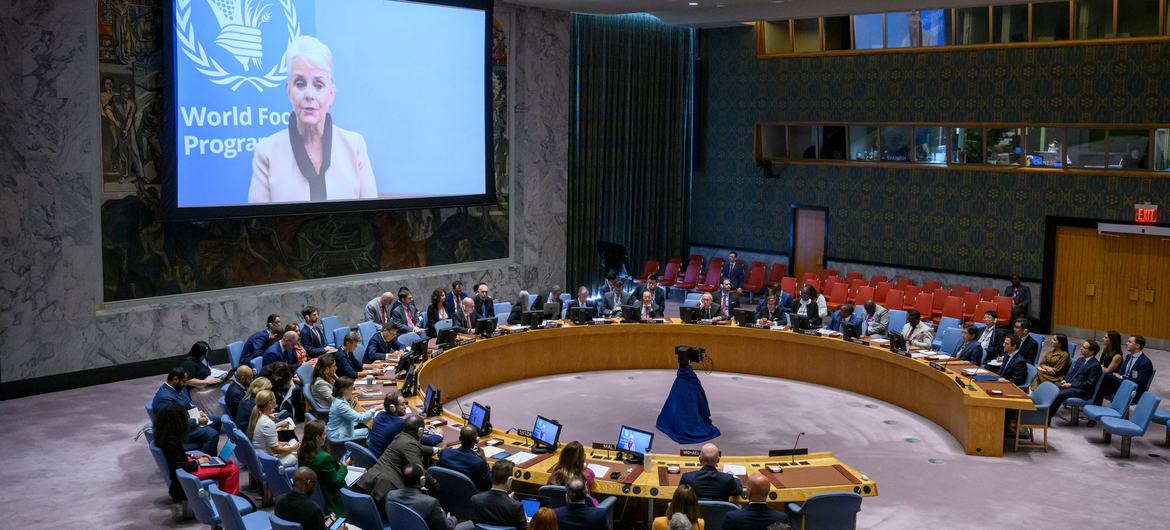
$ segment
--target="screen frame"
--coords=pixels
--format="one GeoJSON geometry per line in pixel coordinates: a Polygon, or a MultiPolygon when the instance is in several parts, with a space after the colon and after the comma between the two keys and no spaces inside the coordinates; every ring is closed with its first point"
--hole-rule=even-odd
{"type": "Polygon", "coordinates": [[[271,204],[246,204],[214,206],[180,207],[178,201],[177,90],[177,74],[176,61],[174,0],[164,0],[164,21],[162,46],[164,90],[169,93],[163,100],[163,115],[160,138],[167,161],[160,169],[158,179],[161,186],[159,204],[160,222],[262,218],[266,217],[410,210],[423,208],[489,206],[497,204],[493,130],[492,93],[492,47],[494,7],[494,0],[383,0],[479,10],[484,12],[483,72],[484,132],[484,193],[477,194],[389,199],[345,200],[271,204]]]}
{"type": "Polygon", "coordinates": [[[626,425],[622,425],[619,430],[617,442],[618,449],[624,452],[628,452],[621,448],[620,442],[622,437],[622,433],[626,431],[647,435],[649,436],[649,442],[644,452],[635,452],[636,454],[643,455],[650,454],[654,437],[654,433],[631,427],[626,425]]]}
{"type": "Polygon", "coordinates": [[[562,425],[550,419],[540,415],[537,415],[532,431],[533,433],[533,440],[547,446],[555,449],[559,442],[559,436],[561,432],[562,425]],[[535,437],[536,428],[542,420],[548,424],[556,427],[555,435],[551,443],[535,437]]]}
{"type": "Polygon", "coordinates": [[[477,402],[473,401],[470,412],[468,416],[468,424],[483,432],[483,427],[482,423],[487,420],[487,408],[477,402]],[[479,410],[483,412],[480,425],[476,425],[473,420],[476,410],[479,410]]]}
{"type": "Polygon", "coordinates": [[[432,405],[431,401],[434,399],[434,394],[436,390],[434,386],[430,384],[428,384],[424,392],[423,409],[422,413],[424,415],[428,413],[432,405]]]}

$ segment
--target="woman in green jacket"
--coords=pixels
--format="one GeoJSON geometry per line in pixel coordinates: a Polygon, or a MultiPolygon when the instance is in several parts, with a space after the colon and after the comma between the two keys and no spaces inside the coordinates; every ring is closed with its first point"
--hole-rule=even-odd
{"type": "Polygon", "coordinates": [[[318,485],[322,492],[328,509],[339,516],[344,516],[345,512],[340,493],[341,489],[346,486],[345,479],[347,472],[346,465],[337,463],[328,451],[323,448],[326,441],[324,421],[316,420],[305,423],[303,441],[297,453],[298,463],[311,469],[316,473],[318,485]]]}

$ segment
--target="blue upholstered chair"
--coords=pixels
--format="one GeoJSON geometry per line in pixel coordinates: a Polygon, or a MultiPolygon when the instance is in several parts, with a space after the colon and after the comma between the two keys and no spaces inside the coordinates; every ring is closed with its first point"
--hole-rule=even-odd
{"type": "Polygon", "coordinates": [[[390,501],[386,503],[387,519],[388,525],[395,530],[428,530],[428,527],[424,519],[417,513],[408,507],[398,502],[390,501]]]}
{"type": "Polygon", "coordinates": [[[220,388],[221,392],[221,396],[218,398],[217,402],[220,406],[221,410],[227,412],[226,397],[226,393],[231,383],[222,384],[220,388]]]}
{"type": "Polygon", "coordinates": [[[1139,399],[1130,418],[1112,417],[1102,417],[1101,422],[1104,432],[1104,437],[1107,442],[1111,440],[1111,435],[1116,434],[1122,437],[1120,456],[1124,458],[1130,458],[1131,441],[1133,436],[1144,436],[1155,412],[1161,401],[1160,397],[1151,392],[1145,392],[1139,399]]]}
{"type": "Polygon", "coordinates": [[[693,301],[697,304],[701,298],[703,293],[696,292],[692,293],[686,293],[684,300],[684,303],[693,301]]]}
{"type": "Polygon", "coordinates": [[[449,512],[457,518],[463,520],[470,519],[473,508],[470,502],[471,497],[479,492],[473,482],[464,474],[457,471],[436,466],[431,466],[427,472],[439,483],[438,498],[441,505],[449,512]]]}
{"type": "Polygon", "coordinates": [[[1046,336],[1041,334],[1035,333],[1030,332],[1029,335],[1032,339],[1037,341],[1038,349],[1036,359],[1034,364],[1038,365],[1041,361],[1045,351],[1046,351],[1045,344],[1046,336]]]}
{"type": "Polygon", "coordinates": [[[347,488],[341,488],[342,501],[348,520],[364,530],[389,530],[390,526],[383,520],[372,497],[362,493],[355,492],[347,488]]]}
{"type": "Polygon", "coordinates": [[[238,368],[239,366],[244,346],[244,341],[237,341],[227,345],[230,363],[233,369],[238,368]]]}
{"type": "Polygon", "coordinates": [[[892,309],[887,311],[889,316],[888,327],[888,331],[901,333],[907,321],[907,312],[903,310],[892,309]]]}
{"type": "Polygon", "coordinates": [[[1093,402],[1100,391],[1101,386],[1105,376],[1103,373],[1098,379],[1091,397],[1087,399],[1077,398],[1069,398],[1065,401],[1063,406],[1069,410],[1068,425],[1074,426],[1078,425],[1081,413],[1083,407],[1093,402]]]}
{"type": "Polygon", "coordinates": [[[515,530],[515,527],[511,526],[500,526],[496,525],[480,524],[477,523],[473,525],[474,530],[515,530]]]}
{"type": "Polygon", "coordinates": [[[1015,450],[1018,451],[1020,447],[1042,447],[1047,453],[1048,447],[1048,421],[1049,415],[1055,412],[1050,410],[1060,388],[1053,382],[1043,382],[1032,392],[1031,397],[1036,410],[1032,411],[1017,410],[1017,423],[1015,437],[1015,450]],[[1044,433],[1043,444],[1034,444],[1033,430],[1029,432],[1029,443],[1021,444],[1020,439],[1022,428],[1037,429],[1043,429],[1044,433]]]}
{"type": "Polygon", "coordinates": [[[298,375],[302,381],[301,386],[303,397],[308,406],[307,411],[313,413],[315,417],[323,421],[328,422],[329,412],[329,403],[323,404],[317,402],[311,391],[311,385],[313,374],[313,366],[305,364],[298,368],[298,375]],[[301,372],[307,367],[307,375],[301,375],[301,372]]]}
{"type": "Polygon", "coordinates": [[[238,508],[236,496],[225,493],[213,484],[208,487],[213,503],[220,517],[223,530],[267,530],[271,528],[267,513],[261,512],[242,513],[238,508]]]}
{"type": "Polygon", "coordinates": [[[265,480],[271,494],[274,499],[288,493],[292,490],[292,485],[286,478],[283,467],[279,460],[275,457],[263,451],[257,451],[256,456],[263,470],[265,480]]]}
{"type": "Polygon", "coordinates": [[[856,515],[861,509],[862,498],[858,494],[846,492],[835,492],[815,495],[805,501],[803,505],[788,502],[786,511],[789,515],[789,523],[795,528],[836,529],[849,530],[855,528],[856,522],[856,515]]]}
{"type": "MultiPolygon", "coordinates": [[[[310,495],[310,499],[325,513],[330,513],[329,509],[326,505],[325,499],[319,483],[318,483],[310,495]]],[[[298,468],[294,466],[283,468],[285,479],[291,487],[293,472],[298,468]]]]}
{"type": "Polygon", "coordinates": [[[152,441],[148,441],[148,448],[157,466],[166,486],[169,488],[171,481],[169,470],[164,453],[152,441]]]}
{"type": "Polygon", "coordinates": [[[949,355],[954,352],[954,350],[962,341],[962,329],[957,327],[942,328],[941,334],[935,336],[935,340],[938,344],[937,349],[942,353],[949,355]]]}
{"type": "Polygon", "coordinates": [[[528,297],[528,302],[526,307],[525,310],[532,308],[534,303],[538,297],[538,294],[529,294],[528,297]]]}
{"type": "Polygon", "coordinates": [[[546,485],[540,487],[538,490],[538,495],[547,498],[549,501],[547,506],[554,509],[566,505],[565,489],[564,486],[556,485],[546,485]]]}
{"type": "Polygon", "coordinates": [[[427,340],[426,337],[414,332],[410,332],[398,336],[397,339],[400,345],[405,348],[409,348],[413,343],[423,340],[427,340]]]}
{"type": "Polygon", "coordinates": [[[378,455],[374,455],[369,449],[353,441],[349,441],[344,444],[345,449],[350,453],[354,465],[367,469],[372,467],[378,462],[378,455]]]}
{"type": "Polygon", "coordinates": [[[512,302],[494,302],[494,308],[495,314],[500,324],[505,324],[512,308],[512,302]]]}
{"type": "Polygon", "coordinates": [[[1170,409],[1159,409],[1154,412],[1152,420],[1153,423],[1160,424],[1166,427],[1166,445],[1170,446],[1170,424],[1168,424],[1168,420],[1170,420],[1170,409]]]}
{"type": "Polygon", "coordinates": [[[235,455],[244,465],[248,469],[251,485],[260,484],[262,491],[262,501],[264,505],[270,504],[272,499],[265,473],[256,451],[250,440],[243,431],[237,428],[233,432],[234,440],[236,444],[235,455]]]}
{"type": "MultiPolygon", "coordinates": [[[[1120,382],[1118,389],[1111,399],[1109,407],[1094,405],[1087,405],[1083,407],[1083,411],[1086,417],[1091,421],[1098,421],[1104,417],[1125,417],[1132,399],[1133,393],[1136,388],[1136,383],[1130,380],[1124,380],[1120,382]]],[[[1102,377],[1110,377],[1103,373],[1102,377]]]]}
{"type": "Polygon", "coordinates": [[[1030,364],[1026,364],[1027,372],[1027,378],[1024,384],[1020,385],[1018,387],[1026,393],[1028,392],[1032,383],[1035,379],[1038,373],[1038,369],[1036,365],[1030,364]]]}
{"type": "Polygon", "coordinates": [[[932,349],[948,353],[953,350],[953,345],[951,350],[946,349],[943,340],[944,335],[946,334],[948,329],[961,327],[961,323],[958,318],[950,317],[941,317],[936,329],[932,343],[932,349]]]}
{"type": "Polygon", "coordinates": [[[339,317],[335,316],[325,316],[327,317],[322,317],[321,322],[322,329],[326,331],[326,335],[325,339],[327,344],[334,347],[339,348],[341,347],[341,343],[336,343],[336,336],[328,332],[341,327],[341,323],[339,317]]]}
{"type": "Polygon", "coordinates": [[[439,320],[434,326],[436,333],[443,331],[443,330],[452,328],[454,325],[452,319],[448,318],[448,319],[439,320]]]}
{"type": "Polygon", "coordinates": [[[268,514],[269,521],[272,530],[303,530],[303,526],[299,523],[291,522],[276,516],[275,514],[268,514]]]}
{"type": "Polygon", "coordinates": [[[259,374],[263,366],[263,356],[258,356],[253,358],[250,363],[253,369],[255,374],[259,374]]]}
{"type": "Polygon", "coordinates": [[[740,506],[730,502],[710,500],[698,500],[700,517],[704,520],[704,530],[721,530],[724,518],[730,512],[740,509],[740,506]]]}
{"type": "MultiPolygon", "coordinates": [[[[202,524],[206,524],[214,527],[221,524],[220,516],[211,501],[210,496],[206,488],[216,482],[212,481],[201,481],[195,476],[182,469],[176,469],[176,476],[187,498],[188,505],[197,521],[202,524]]],[[[244,498],[237,496],[231,496],[238,512],[244,514],[253,513],[255,509],[251,502],[244,498]]]]}
{"type": "Polygon", "coordinates": [[[352,329],[348,327],[337,327],[332,329],[331,335],[332,335],[335,346],[338,350],[341,350],[343,346],[345,337],[352,329]]]}
{"type": "Polygon", "coordinates": [[[364,352],[367,345],[377,331],[378,329],[374,322],[370,321],[364,321],[357,324],[357,326],[361,337],[361,343],[358,348],[358,350],[364,352]]]}

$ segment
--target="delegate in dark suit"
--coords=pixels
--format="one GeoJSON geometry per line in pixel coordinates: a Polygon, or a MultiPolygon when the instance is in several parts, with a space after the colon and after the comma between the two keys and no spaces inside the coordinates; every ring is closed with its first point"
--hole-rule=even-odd
{"type": "Polygon", "coordinates": [[[278,340],[268,347],[264,352],[262,365],[265,366],[278,362],[285,362],[294,372],[299,363],[297,363],[298,357],[295,348],[288,351],[282,350],[282,342],[278,340]]]}
{"type": "Polygon", "coordinates": [[[533,302],[532,310],[537,310],[542,311],[547,315],[553,316],[553,318],[559,318],[562,312],[564,302],[557,296],[550,297],[551,293],[543,293],[533,302]]]}
{"type": "Polygon", "coordinates": [[[475,314],[467,315],[461,307],[456,309],[454,313],[450,313],[454,327],[459,333],[468,333],[473,330],[476,322],[478,320],[475,314]]]}
{"type": "Polygon", "coordinates": [[[608,524],[605,509],[581,504],[568,504],[555,509],[558,526],[558,530],[607,530],[608,524]]]}
{"type": "Polygon", "coordinates": [[[527,526],[527,519],[522,504],[518,501],[511,498],[508,493],[501,490],[493,489],[472,495],[470,502],[472,508],[471,519],[474,523],[479,524],[514,527],[518,530],[524,530],[527,526]]]}
{"type": "MultiPolygon", "coordinates": [[[[207,425],[200,426],[197,420],[188,418],[188,427],[190,431],[188,442],[199,446],[199,450],[209,455],[215,455],[217,450],[220,426],[218,418],[210,420],[207,425]]],[[[156,413],[171,405],[176,405],[186,412],[193,407],[187,387],[178,390],[165,383],[157,390],[152,402],[152,410],[156,413]]]]}
{"type": "Polygon", "coordinates": [[[976,365],[982,364],[983,354],[982,348],[976,340],[971,342],[959,343],[952,352],[952,356],[960,360],[966,361],[976,365]]]}
{"type": "Polygon", "coordinates": [[[311,326],[304,322],[300,328],[299,332],[301,344],[310,358],[315,358],[325,353],[325,349],[327,342],[324,335],[325,331],[320,325],[316,326],[311,326]]]}
{"type": "MultiPolygon", "coordinates": [[[[997,372],[1000,376],[1018,386],[1022,385],[1026,383],[1028,374],[1026,361],[1021,354],[1015,353],[1005,358],[1002,364],[997,372]]],[[[995,366],[985,366],[986,369],[995,370],[995,366]]]]}
{"type": "Polygon", "coordinates": [[[665,307],[666,299],[666,288],[659,286],[654,289],[650,289],[648,285],[642,284],[635,289],[635,293],[637,293],[636,298],[640,300],[641,293],[647,290],[651,290],[653,294],[653,303],[661,307],[665,307]]]}
{"type": "Polygon", "coordinates": [[[337,368],[336,371],[338,377],[346,377],[357,380],[358,376],[358,372],[362,371],[363,366],[361,362],[357,360],[353,353],[347,352],[343,349],[334,353],[337,368]]]}
{"type": "Polygon", "coordinates": [[[785,315],[786,311],[784,306],[778,304],[770,311],[765,303],[756,307],[756,320],[762,320],[766,319],[770,321],[782,323],[786,322],[785,315]]]}
{"type": "Polygon", "coordinates": [[[229,384],[228,389],[225,393],[225,401],[228,415],[235,419],[241,401],[246,393],[246,388],[233,378],[229,384]]]}
{"type": "Polygon", "coordinates": [[[643,303],[637,306],[642,317],[643,318],[648,318],[655,319],[664,317],[664,313],[661,306],[652,303],[648,311],[643,303]]]}
{"type": "Polygon", "coordinates": [[[1070,386],[1066,388],[1061,388],[1049,409],[1049,424],[1052,418],[1066,400],[1074,397],[1086,400],[1091,399],[1099,378],[1102,377],[1102,369],[1096,357],[1080,357],[1071,366],[1064,382],[1070,386]]]}
{"type": "Polygon", "coordinates": [[[419,314],[414,304],[398,304],[393,310],[390,317],[391,323],[398,331],[399,334],[409,333],[414,331],[414,327],[419,325],[419,314]]]}
{"type": "Polygon", "coordinates": [[[984,329],[980,334],[977,340],[984,352],[984,358],[989,361],[1003,355],[1003,342],[1009,331],[1003,328],[996,326],[991,326],[984,329]]]}
{"type": "Polygon", "coordinates": [[[606,294],[602,299],[602,313],[605,315],[609,315],[614,313],[615,309],[619,311],[622,306],[630,303],[626,295],[622,292],[613,291],[606,294]]]}
{"type": "Polygon", "coordinates": [[[525,310],[523,306],[517,305],[514,304],[511,308],[508,316],[506,322],[510,325],[517,325],[521,323],[522,319],[522,315],[525,310]]]}
{"type": "Polygon", "coordinates": [[[264,329],[256,332],[249,337],[245,342],[240,359],[240,365],[249,365],[254,357],[262,356],[264,352],[269,346],[271,337],[268,330],[264,329]]]}
{"type": "Polygon", "coordinates": [[[485,300],[477,295],[474,299],[476,316],[481,319],[494,317],[496,316],[493,299],[489,297],[485,300]]]}
{"type": "Polygon", "coordinates": [[[1153,369],[1151,359],[1142,352],[1140,352],[1131,360],[1128,355],[1123,359],[1122,363],[1117,372],[1122,378],[1134,381],[1137,386],[1136,394],[1134,400],[1138,399],[1149,387],[1153,374],[1153,369]]]}
{"type": "MultiPolygon", "coordinates": [[[[377,463],[364,474],[354,483],[354,487],[372,496],[380,504],[384,503],[390,491],[404,488],[403,471],[407,464],[423,466],[424,456],[429,460],[435,449],[422,446],[417,438],[410,433],[404,431],[395,436],[389,445],[379,458],[377,463]]],[[[428,477],[428,490],[434,480],[428,477]]]]}
{"type": "Polygon", "coordinates": [[[1018,353],[1024,358],[1027,363],[1035,365],[1038,356],[1039,348],[1039,344],[1031,336],[1022,337],[1018,353]]]}
{"type": "Polygon", "coordinates": [[[590,308],[594,310],[595,316],[597,312],[597,307],[595,303],[591,301],[586,300],[583,305],[578,299],[572,299],[568,304],[568,310],[571,310],[575,307],[586,307],[590,308]]]}
{"type": "Polygon", "coordinates": [[[698,470],[683,474],[680,480],[680,484],[687,484],[693,488],[698,498],[702,500],[712,500],[727,501],[732,497],[739,497],[742,488],[738,479],[732,475],[718,471],[714,466],[704,466],[698,470]]]}
{"type": "Polygon", "coordinates": [[[738,309],[740,304],[735,294],[731,292],[726,292],[720,291],[713,293],[713,304],[718,311],[718,314],[724,318],[730,318],[733,314],[735,309],[738,309]]]}
{"type": "Polygon", "coordinates": [[[447,291],[444,305],[448,315],[452,315],[461,304],[462,299],[466,298],[470,298],[472,297],[465,292],[461,292],[458,297],[451,291],[447,291]]]}
{"type": "MultiPolygon", "coordinates": [[[[381,456],[394,438],[403,431],[403,418],[394,414],[384,412],[376,415],[372,426],[367,436],[367,448],[376,456],[381,456]]],[[[420,440],[421,445],[433,447],[438,445],[443,441],[440,435],[429,434],[423,436],[420,440]]]]}
{"type": "Polygon", "coordinates": [[[437,499],[421,492],[417,487],[407,487],[388,492],[385,503],[396,502],[406,506],[421,516],[426,523],[429,530],[451,530],[455,527],[453,518],[447,517],[437,499]]]}
{"type": "Polygon", "coordinates": [[[482,492],[491,488],[490,470],[485,460],[472,450],[468,450],[461,447],[454,447],[441,450],[437,466],[459,472],[467,476],[475,485],[478,490],[482,492]]]}
{"type": "Polygon", "coordinates": [[[762,503],[751,503],[744,507],[727,513],[723,523],[723,530],[765,530],[773,523],[779,522],[784,523],[788,522],[787,514],[768,508],[766,504],[762,503]]]}
{"type": "Polygon", "coordinates": [[[396,351],[402,348],[398,340],[397,336],[389,340],[384,339],[382,332],[376,332],[367,345],[365,352],[365,361],[372,362],[376,360],[385,360],[387,355],[396,351]]]}
{"type": "Polygon", "coordinates": [[[722,277],[727,278],[731,281],[731,286],[733,290],[737,290],[742,287],[744,279],[744,268],[743,263],[736,259],[735,261],[723,264],[722,277]]]}
{"type": "Polygon", "coordinates": [[[304,530],[324,530],[324,515],[322,509],[308,497],[298,491],[294,490],[278,498],[274,512],[276,516],[291,522],[299,523],[304,530]]]}
{"type": "MultiPolygon", "coordinates": [[[[433,304],[426,309],[426,332],[428,337],[433,338],[437,338],[437,331],[434,325],[442,319],[437,308],[433,304]]],[[[453,320],[452,315],[455,314],[451,311],[446,312],[447,318],[452,319],[455,326],[459,324],[453,320]]]]}

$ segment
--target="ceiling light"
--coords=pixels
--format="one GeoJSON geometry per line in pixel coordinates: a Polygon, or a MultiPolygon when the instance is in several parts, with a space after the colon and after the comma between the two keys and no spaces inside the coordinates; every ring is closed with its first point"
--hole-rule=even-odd
{"type": "Polygon", "coordinates": [[[700,4],[697,2],[689,2],[688,6],[697,6],[700,4]]]}

